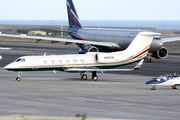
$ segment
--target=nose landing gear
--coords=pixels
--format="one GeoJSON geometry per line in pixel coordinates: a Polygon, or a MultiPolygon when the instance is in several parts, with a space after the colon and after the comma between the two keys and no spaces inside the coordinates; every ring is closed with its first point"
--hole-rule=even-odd
{"type": "Polygon", "coordinates": [[[21,76],[23,72],[18,72],[18,74],[16,78],[16,81],[21,81],[20,75],[21,76]]]}

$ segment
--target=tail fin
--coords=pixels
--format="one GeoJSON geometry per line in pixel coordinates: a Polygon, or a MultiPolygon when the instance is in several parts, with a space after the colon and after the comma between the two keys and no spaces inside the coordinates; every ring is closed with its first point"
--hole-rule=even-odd
{"type": "Polygon", "coordinates": [[[82,26],[80,22],[79,18],[76,12],[76,10],[72,1],[73,0],[67,0],[67,8],[69,23],[69,27],[71,28],[75,27],[80,28],[82,28],[82,26]]]}
{"type": "Polygon", "coordinates": [[[153,38],[155,35],[160,35],[159,33],[149,32],[140,32],[135,38],[132,42],[124,52],[129,55],[131,56],[131,58],[139,57],[144,58],[147,54],[151,45],[153,38]]]}

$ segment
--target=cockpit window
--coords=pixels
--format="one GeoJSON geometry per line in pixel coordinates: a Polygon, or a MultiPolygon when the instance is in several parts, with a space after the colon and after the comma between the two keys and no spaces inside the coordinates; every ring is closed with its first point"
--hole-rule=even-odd
{"type": "Polygon", "coordinates": [[[157,38],[159,37],[155,38],[152,39],[156,40],[161,40],[161,38],[157,38]]]}
{"type": "Polygon", "coordinates": [[[14,61],[17,62],[21,61],[21,58],[18,58],[18,59],[14,61]]]}
{"type": "Polygon", "coordinates": [[[25,59],[22,59],[21,62],[25,62],[25,59]]]}
{"type": "Polygon", "coordinates": [[[21,58],[17,58],[19,59],[15,60],[15,62],[25,62],[25,61],[24,57],[23,59],[21,58]]]}
{"type": "Polygon", "coordinates": [[[159,77],[158,78],[158,79],[163,80],[167,80],[167,76],[163,75],[159,77]]]}

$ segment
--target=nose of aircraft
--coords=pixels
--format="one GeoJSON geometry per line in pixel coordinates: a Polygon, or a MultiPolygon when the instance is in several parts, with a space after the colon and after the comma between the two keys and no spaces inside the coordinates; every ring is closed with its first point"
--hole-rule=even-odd
{"type": "Polygon", "coordinates": [[[156,80],[155,78],[151,80],[146,82],[147,85],[152,84],[157,84],[158,80],[157,82],[157,78],[156,80]]]}
{"type": "Polygon", "coordinates": [[[5,66],[5,67],[3,68],[7,70],[12,69],[12,64],[9,64],[5,66]]]}
{"type": "Polygon", "coordinates": [[[150,48],[150,51],[157,51],[161,49],[163,45],[163,42],[159,40],[153,40],[150,48]]]}

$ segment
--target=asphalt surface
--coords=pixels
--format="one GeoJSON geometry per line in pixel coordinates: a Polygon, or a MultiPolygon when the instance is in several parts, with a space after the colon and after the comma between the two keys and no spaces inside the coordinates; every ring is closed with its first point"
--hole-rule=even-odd
{"type": "MultiPolygon", "coordinates": [[[[179,70],[180,63],[179,58],[180,58],[179,54],[171,54],[168,58],[160,60],[154,59],[152,63],[144,63],[140,70],[131,72],[102,73],[98,73],[99,78],[99,82],[93,82],[89,79],[86,81],[81,81],[79,75],[75,73],[58,72],[54,75],[53,71],[39,72],[24,72],[21,77],[22,81],[17,83],[15,80],[17,73],[4,70],[3,67],[7,64],[13,61],[20,56],[27,55],[34,55],[47,53],[48,54],[76,53],[78,49],[75,45],[65,46],[59,43],[55,44],[41,43],[5,42],[3,41],[0,47],[7,47],[13,49],[7,50],[0,49],[3,58],[0,62],[0,113],[1,116],[6,116],[16,114],[42,116],[62,116],[73,117],[77,114],[82,114],[87,113],[89,118],[112,118],[125,119],[166,120],[175,120],[179,119],[180,112],[180,86],[177,90],[173,90],[169,87],[159,87],[154,91],[150,90],[151,86],[148,86],[144,83],[154,77],[159,76],[163,74],[180,73],[180,68],[179,70]]],[[[126,68],[131,68],[135,66],[135,64],[125,67],[126,68]]],[[[91,74],[87,73],[87,74],[90,79],[91,74]]]]}

